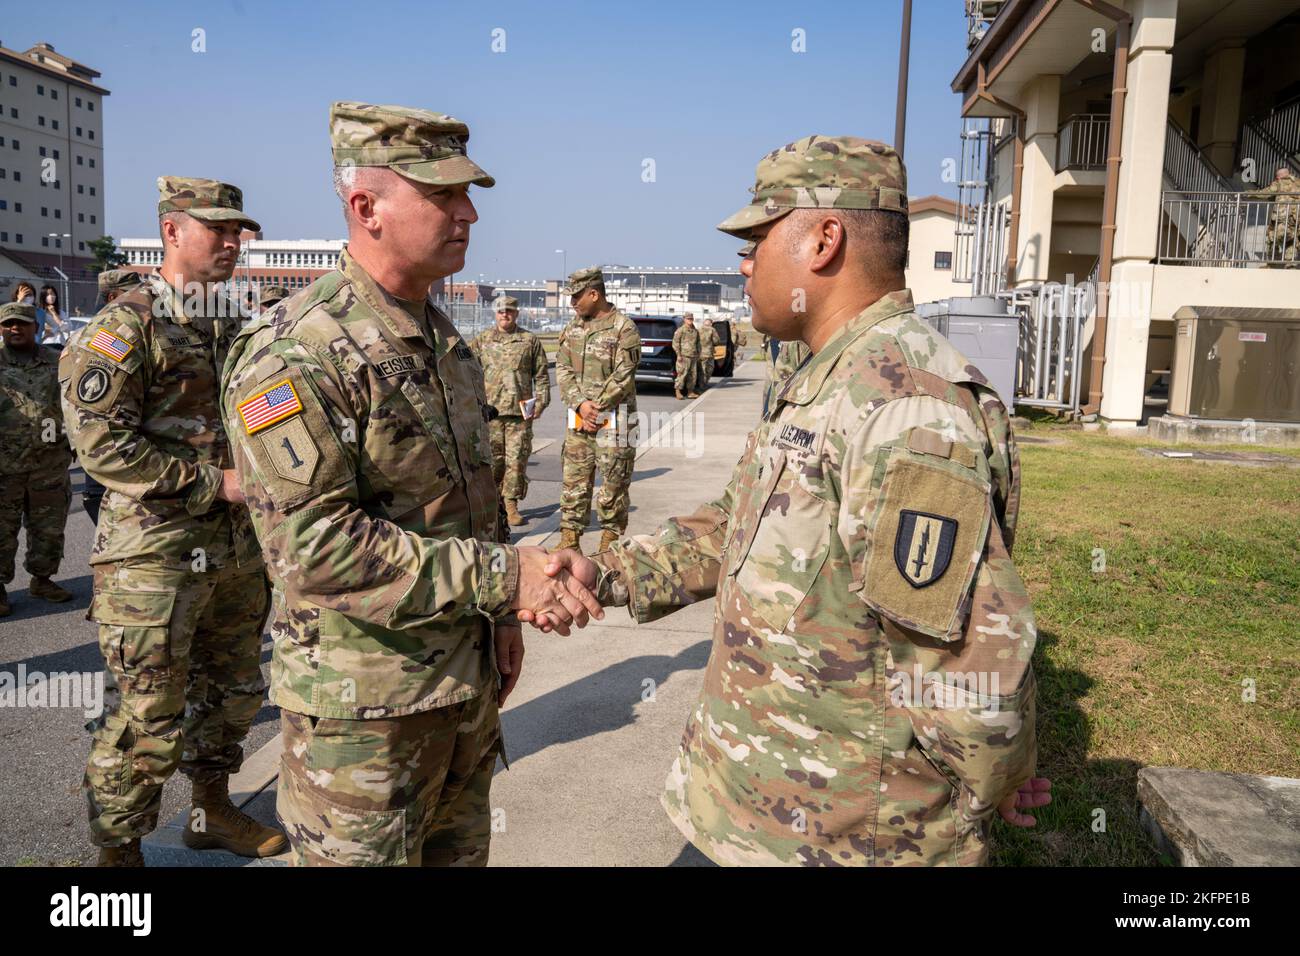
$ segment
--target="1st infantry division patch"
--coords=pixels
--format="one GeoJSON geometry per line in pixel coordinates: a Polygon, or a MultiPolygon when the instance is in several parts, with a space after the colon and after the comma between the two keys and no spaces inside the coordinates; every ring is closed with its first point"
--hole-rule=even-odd
{"type": "Polygon", "coordinates": [[[292,382],[286,379],[250,398],[237,405],[248,435],[253,434],[302,411],[303,407],[292,382]]]}

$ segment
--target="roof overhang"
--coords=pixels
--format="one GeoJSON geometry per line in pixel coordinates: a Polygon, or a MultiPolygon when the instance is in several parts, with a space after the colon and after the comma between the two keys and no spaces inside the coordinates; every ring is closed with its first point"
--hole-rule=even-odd
{"type": "Polygon", "coordinates": [[[1300,309],[1284,308],[1211,306],[1199,306],[1193,305],[1180,307],[1172,316],[1173,320],[1196,319],[1210,319],[1224,321],[1279,323],[1290,324],[1300,322],[1300,309]]]}

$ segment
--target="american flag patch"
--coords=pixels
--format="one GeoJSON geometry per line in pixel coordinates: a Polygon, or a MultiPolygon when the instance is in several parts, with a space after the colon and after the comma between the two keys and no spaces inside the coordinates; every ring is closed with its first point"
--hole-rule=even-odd
{"type": "Polygon", "coordinates": [[[131,344],[107,331],[100,328],[87,344],[88,348],[108,357],[119,363],[123,361],[132,348],[131,344]]]}
{"type": "Polygon", "coordinates": [[[264,428],[300,412],[303,407],[292,383],[287,379],[241,403],[238,408],[248,434],[252,434],[264,428]]]}

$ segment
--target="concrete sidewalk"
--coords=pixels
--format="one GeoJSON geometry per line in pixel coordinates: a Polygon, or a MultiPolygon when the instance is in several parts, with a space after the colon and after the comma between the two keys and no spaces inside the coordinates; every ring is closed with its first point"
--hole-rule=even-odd
{"type": "MultiPolygon", "coordinates": [[[[604,621],[564,638],[526,629],[527,653],[523,674],[502,717],[509,770],[500,765],[492,787],[493,824],[491,865],[697,865],[705,859],[690,848],[661,810],[658,799],[690,710],[696,701],[710,648],[714,603],[706,601],[648,626],[636,627],[624,609],[609,609],[604,621]]],[[[740,363],[732,379],[715,379],[711,388],[680,412],[639,448],[631,493],[630,534],[652,531],[668,517],[689,512],[722,492],[760,414],[763,363],[740,363]],[[682,435],[700,439],[694,450],[683,446],[682,435]]],[[[272,823],[281,743],[279,736],[250,758],[231,788],[240,792],[237,802],[258,819],[272,823]]],[[[248,865],[247,861],[219,851],[192,852],[180,843],[183,813],[143,841],[149,865],[197,866],[248,865]]],[[[554,545],[558,537],[558,513],[516,543],[554,545]]],[[[583,536],[584,551],[596,548],[599,530],[583,536]]],[[[253,865],[278,865],[288,861],[277,857],[253,865]]]]}

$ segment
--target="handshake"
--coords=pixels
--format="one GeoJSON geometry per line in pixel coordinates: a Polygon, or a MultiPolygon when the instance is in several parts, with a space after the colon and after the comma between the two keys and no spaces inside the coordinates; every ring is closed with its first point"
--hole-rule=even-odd
{"type": "Polygon", "coordinates": [[[597,584],[600,568],[595,562],[572,549],[551,552],[539,547],[518,547],[519,574],[518,586],[511,606],[520,620],[546,632],[553,630],[564,636],[569,635],[571,625],[584,628],[593,616],[598,620],[603,618],[604,612],[597,598],[597,584]]]}

